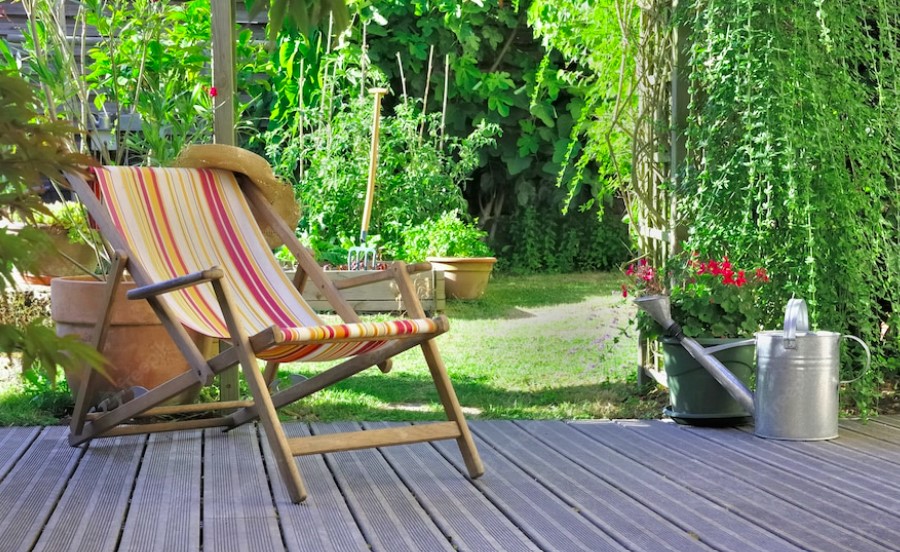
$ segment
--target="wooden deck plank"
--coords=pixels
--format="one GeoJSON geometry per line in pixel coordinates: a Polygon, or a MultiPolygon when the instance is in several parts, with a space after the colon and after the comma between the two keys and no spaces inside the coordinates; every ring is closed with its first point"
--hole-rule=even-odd
{"type": "MultiPolygon", "coordinates": [[[[605,533],[572,506],[562,501],[545,486],[542,480],[518,468],[488,442],[477,436],[482,422],[469,424],[475,434],[478,449],[486,468],[485,474],[473,483],[492,503],[542,549],[547,550],[585,551],[590,552],[598,550],[625,550],[624,546],[605,533]]],[[[456,445],[452,442],[436,442],[436,446],[448,460],[460,470],[464,467],[456,445]]]]}
{"type": "MultiPolygon", "coordinates": [[[[668,550],[896,550],[900,541],[900,417],[886,417],[866,424],[843,419],[840,438],[825,442],[788,442],[756,438],[748,428],[716,430],[681,426],[661,421],[478,421],[471,424],[488,472],[482,478],[470,482],[453,440],[311,456],[298,459],[311,496],[304,505],[290,503],[267,446],[254,425],[226,435],[198,430],[98,440],[85,449],[68,447],[66,428],[0,429],[0,464],[7,471],[0,483],[0,552],[67,550],[91,552],[99,550],[319,550],[337,552],[360,550],[668,550]]],[[[358,424],[290,424],[286,428],[291,436],[355,429],[358,424]]],[[[374,423],[364,427],[377,428],[399,424],[374,423]]]]}
{"type": "MultiPolygon", "coordinates": [[[[279,517],[286,547],[290,551],[348,552],[356,550],[365,551],[369,548],[333,475],[328,468],[322,455],[306,456],[297,458],[301,475],[309,493],[307,500],[301,507],[290,502],[284,483],[277,474],[277,468],[268,443],[263,439],[263,447],[267,467],[270,474],[275,504],[279,517]]],[[[288,437],[306,436],[311,434],[307,423],[293,422],[284,425],[288,437]]]]}
{"type": "MultiPolygon", "coordinates": [[[[845,463],[835,463],[827,459],[830,451],[838,449],[835,442],[829,441],[804,442],[796,441],[782,441],[759,438],[748,433],[712,431],[695,429],[696,434],[747,457],[755,459],[816,485],[820,485],[834,492],[850,497],[853,501],[873,507],[889,511],[900,512],[900,495],[893,490],[893,485],[885,486],[884,482],[872,478],[870,473],[855,470],[845,463]]],[[[896,523],[900,527],[900,516],[896,523]]]]}
{"type": "MultiPolygon", "coordinates": [[[[762,439],[748,439],[745,434],[729,431],[729,448],[700,436],[704,434],[712,435],[724,432],[707,428],[682,428],[680,436],[670,432],[665,436],[655,427],[648,434],[671,446],[679,442],[684,446],[694,447],[701,453],[715,458],[715,463],[725,469],[731,474],[789,503],[803,507],[821,520],[818,525],[825,532],[832,532],[844,535],[854,533],[883,547],[893,548],[900,539],[900,517],[883,509],[871,500],[860,500],[866,491],[856,486],[851,492],[841,486],[829,487],[820,477],[812,475],[808,469],[804,471],[802,465],[786,466],[787,461],[762,459],[765,455],[771,456],[771,451],[778,450],[777,441],[762,439]],[[735,444],[742,438],[742,442],[756,447],[756,455],[751,455],[742,446],[736,450],[735,444]],[[838,532],[834,527],[842,528],[838,532]]],[[[823,447],[833,446],[829,441],[819,441],[818,446],[823,447]]],[[[812,465],[814,460],[808,459],[807,464],[812,465]]]]}
{"type": "Polygon", "coordinates": [[[851,512],[835,507],[816,495],[817,489],[785,489],[782,478],[773,475],[766,465],[726,450],[681,428],[665,422],[647,421],[608,425],[598,424],[582,425],[579,429],[646,465],[651,465],[667,476],[677,480],[693,491],[730,509],[742,517],[774,532],[804,549],[828,551],[841,550],[884,550],[884,545],[858,533],[858,527],[848,527],[845,519],[826,518],[824,512],[850,516],[851,512]],[[613,428],[619,425],[628,428],[628,433],[613,428]]]}
{"type": "MultiPolygon", "coordinates": [[[[597,442],[576,429],[578,425],[591,422],[578,422],[572,423],[541,421],[515,423],[537,441],[523,440],[531,450],[556,465],[561,464],[556,458],[560,456],[616,489],[655,512],[655,515],[640,518],[646,523],[665,525],[715,549],[768,552],[774,550],[800,550],[786,541],[685,488],[677,482],[661,476],[653,468],[638,464],[603,443],[597,442]]],[[[608,511],[591,506],[594,515],[604,516],[608,511]]]]}
{"type": "MultiPolygon", "coordinates": [[[[900,468],[900,456],[895,463],[880,456],[867,453],[857,447],[859,443],[865,441],[872,441],[864,436],[848,431],[841,431],[840,438],[828,442],[831,446],[823,447],[820,442],[810,441],[769,441],[775,445],[804,453],[809,456],[813,456],[824,462],[832,464],[836,469],[837,475],[845,472],[860,474],[867,478],[874,484],[892,486],[896,485],[896,473],[900,468]]],[[[752,428],[747,428],[743,430],[752,434],[752,428]]]]}
{"type": "MultiPolygon", "coordinates": [[[[460,550],[511,550],[522,551],[539,550],[532,541],[474,487],[468,477],[449,462],[429,443],[382,448],[382,452],[390,465],[404,483],[411,489],[426,512],[449,538],[451,545],[460,550]]],[[[363,427],[375,429],[397,425],[385,423],[366,423],[363,427]]]]}
{"type": "Polygon", "coordinates": [[[88,550],[99,552],[116,550],[119,534],[128,506],[132,488],[147,436],[134,436],[112,439],[99,439],[91,443],[81,459],[60,500],[35,547],[35,551],[54,552],[67,549],[88,550]]]}
{"type": "Polygon", "coordinates": [[[257,425],[244,425],[224,435],[221,430],[204,430],[203,519],[203,550],[230,551],[241,552],[251,550],[262,552],[284,550],[278,526],[278,517],[273,504],[263,460],[258,441],[257,425]]]}
{"type": "Polygon", "coordinates": [[[834,441],[838,446],[846,448],[886,461],[896,464],[900,464],[900,443],[889,442],[878,436],[869,434],[866,428],[869,424],[862,424],[857,421],[841,423],[841,433],[839,438],[834,441]]]}
{"type": "MultiPolygon", "coordinates": [[[[357,451],[326,454],[326,461],[346,498],[350,508],[372,550],[388,552],[453,550],[446,537],[422,510],[413,496],[376,449],[366,449],[357,451]]],[[[360,425],[353,423],[313,424],[312,434],[322,434],[359,429],[360,425]]]]}
{"type": "Polygon", "coordinates": [[[31,549],[39,537],[80,457],[84,449],[70,447],[67,440],[67,428],[56,426],[44,428],[0,485],[0,550],[13,552],[31,549]]]}
{"type": "Polygon", "coordinates": [[[900,428],[900,417],[894,416],[881,416],[870,419],[871,423],[879,423],[887,425],[896,428],[900,428]]]}
{"type": "Polygon", "coordinates": [[[125,522],[119,551],[143,551],[192,552],[200,550],[201,540],[200,512],[201,506],[201,468],[203,443],[201,430],[150,434],[132,496],[132,502],[125,522]]]}
{"type": "Polygon", "coordinates": [[[521,428],[509,421],[486,421],[477,425],[474,431],[502,453],[505,458],[533,477],[538,478],[554,493],[573,508],[579,511],[594,524],[625,547],[632,550],[708,550],[712,549],[688,532],[665,522],[658,514],[627,495],[619,489],[572,462],[567,458],[544,446],[521,428]]]}
{"type": "Polygon", "coordinates": [[[877,439],[883,442],[882,446],[887,450],[900,451],[900,428],[893,425],[874,421],[862,422],[858,420],[842,420],[840,424],[841,429],[857,433],[873,439],[877,439]]]}
{"type": "Polygon", "coordinates": [[[13,467],[18,460],[25,452],[40,432],[40,428],[12,427],[7,428],[0,428],[0,481],[2,481],[6,475],[13,467]]]}

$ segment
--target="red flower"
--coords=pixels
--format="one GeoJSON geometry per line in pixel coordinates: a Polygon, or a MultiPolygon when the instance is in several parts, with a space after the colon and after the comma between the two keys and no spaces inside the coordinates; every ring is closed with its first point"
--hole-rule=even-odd
{"type": "Polygon", "coordinates": [[[723,271],[727,271],[731,269],[733,267],[732,266],[726,255],[723,259],[723,260],[720,266],[723,271]]]}
{"type": "Polygon", "coordinates": [[[765,268],[757,268],[755,272],[755,278],[763,282],[768,282],[769,278],[767,272],[765,268]]]}
{"type": "Polygon", "coordinates": [[[699,261],[698,265],[697,274],[701,275],[707,272],[707,265],[699,261]]]}
{"type": "Polygon", "coordinates": [[[722,271],[717,261],[713,260],[709,260],[707,267],[709,272],[714,275],[721,275],[722,271]]]}
{"type": "Polygon", "coordinates": [[[737,274],[737,277],[735,281],[735,286],[740,287],[746,284],[747,280],[745,276],[745,271],[743,270],[739,270],[737,274]]]}
{"type": "Polygon", "coordinates": [[[641,258],[639,261],[639,266],[646,266],[648,262],[646,258],[641,258]]]}
{"type": "Polygon", "coordinates": [[[722,273],[722,283],[726,285],[737,284],[733,277],[734,275],[733,271],[729,270],[722,273]]]}
{"type": "Polygon", "coordinates": [[[629,276],[632,276],[635,272],[634,264],[632,264],[626,269],[625,274],[629,276]]]}
{"type": "Polygon", "coordinates": [[[214,98],[217,96],[217,89],[215,86],[211,86],[209,89],[209,95],[214,98]]]}
{"type": "Polygon", "coordinates": [[[627,298],[628,296],[628,290],[627,285],[623,284],[622,284],[621,288],[622,292],[622,296],[623,298],[627,298]]]}

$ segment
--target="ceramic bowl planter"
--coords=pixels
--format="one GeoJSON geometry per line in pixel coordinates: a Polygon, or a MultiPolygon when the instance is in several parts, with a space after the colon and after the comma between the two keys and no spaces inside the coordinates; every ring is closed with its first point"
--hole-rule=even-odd
{"type": "MultiPolygon", "coordinates": [[[[105,369],[110,379],[104,382],[89,404],[95,404],[105,394],[133,387],[153,388],[188,370],[189,365],[147,302],[128,300],[124,295],[136,285],[126,281],[119,285],[112,309],[111,324],[103,353],[109,362],[105,369]]],[[[56,333],[61,336],[75,334],[84,339],[90,339],[96,323],[103,315],[105,282],[85,276],[56,278],[51,281],[51,316],[56,325],[56,333]]],[[[67,372],[66,377],[71,389],[77,390],[83,376],[83,371],[67,372]]],[[[171,402],[190,402],[196,398],[199,388],[174,397],[171,402]]],[[[189,332],[197,340],[200,336],[189,332]]]]}
{"type": "Polygon", "coordinates": [[[497,259],[493,257],[429,257],[425,259],[432,264],[433,270],[444,272],[445,288],[448,297],[468,300],[480,298],[486,289],[493,267],[497,259]]]}

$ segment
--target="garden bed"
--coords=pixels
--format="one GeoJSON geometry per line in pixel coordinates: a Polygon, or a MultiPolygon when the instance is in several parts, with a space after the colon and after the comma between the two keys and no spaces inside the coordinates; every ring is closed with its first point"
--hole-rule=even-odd
{"type": "MultiPolygon", "coordinates": [[[[341,290],[342,295],[358,313],[401,312],[406,310],[396,283],[392,279],[341,290]]],[[[443,272],[434,270],[410,274],[411,278],[424,310],[431,314],[443,312],[446,306],[444,276],[443,272]]],[[[301,294],[313,309],[322,312],[334,311],[324,296],[314,285],[308,283],[301,294]]],[[[377,271],[357,270],[326,270],[325,274],[332,282],[364,275],[377,271]]],[[[289,276],[294,277],[289,271],[289,276]]]]}

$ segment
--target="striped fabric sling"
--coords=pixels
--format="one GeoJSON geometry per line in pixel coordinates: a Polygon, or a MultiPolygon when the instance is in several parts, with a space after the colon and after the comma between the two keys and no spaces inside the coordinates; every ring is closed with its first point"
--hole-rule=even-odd
{"type": "MultiPolygon", "coordinates": [[[[254,353],[259,359],[278,362],[335,360],[375,350],[394,339],[438,331],[435,322],[429,319],[401,320],[330,325],[324,323],[309,306],[285,274],[267,245],[232,172],[210,169],[164,169],[141,167],[104,167],[94,169],[97,190],[115,225],[151,278],[159,282],[217,266],[225,272],[225,284],[231,289],[237,321],[251,336],[275,327],[279,343],[254,353]]],[[[228,340],[228,331],[211,285],[200,285],[179,290],[161,296],[182,324],[202,334],[228,340]]]]}

